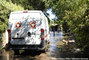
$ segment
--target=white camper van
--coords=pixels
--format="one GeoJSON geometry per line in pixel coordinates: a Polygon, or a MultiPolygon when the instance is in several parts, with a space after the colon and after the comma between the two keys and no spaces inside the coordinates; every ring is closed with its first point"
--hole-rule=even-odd
{"type": "Polygon", "coordinates": [[[46,50],[47,45],[50,38],[49,30],[48,21],[46,17],[43,13],[42,11],[36,10],[31,10],[29,11],[21,11],[11,12],[8,25],[8,40],[9,48],[15,51],[16,50],[25,49],[34,50],[32,49],[39,50],[46,50]]]}

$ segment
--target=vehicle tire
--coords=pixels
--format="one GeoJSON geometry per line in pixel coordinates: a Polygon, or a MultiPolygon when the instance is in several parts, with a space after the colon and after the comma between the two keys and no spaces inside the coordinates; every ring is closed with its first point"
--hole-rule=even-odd
{"type": "Polygon", "coordinates": [[[44,53],[48,51],[47,44],[43,51],[44,53]]]}
{"type": "Polygon", "coordinates": [[[50,42],[48,42],[47,46],[48,52],[50,48],[50,42]]]}
{"type": "Polygon", "coordinates": [[[14,55],[19,55],[19,50],[14,50],[14,55]]]}

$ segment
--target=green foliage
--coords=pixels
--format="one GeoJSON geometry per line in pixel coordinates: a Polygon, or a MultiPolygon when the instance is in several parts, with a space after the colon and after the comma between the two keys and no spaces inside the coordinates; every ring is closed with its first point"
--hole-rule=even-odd
{"type": "Polygon", "coordinates": [[[1,0],[0,3],[0,5],[9,10],[14,11],[24,10],[24,8],[19,5],[14,4],[10,1],[11,2],[4,1],[6,0],[1,0]]]}
{"type": "MultiPolygon", "coordinates": [[[[26,11],[26,9],[31,10],[42,10],[42,12],[45,8],[45,2],[42,0],[11,0],[12,1],[12,3],[23,6],[26,11]]],[[[9,0],[7,0],[7,1],[11,1],[9,0]]]]}
{"type": "Polygon", "coordinates": [[[0,0],[0,32],[4,32],[7,28],[9,15],[11,11],[13,11],[24,10],[24,8],[19,5],[14,4],[10,1],[11,2],[7,2],[6,0],[0,0]]]}
{"type": "MultiPolygon", "coordinates": [[[[88,39],[89,35],[88,32],[89,34],[89,0],[60,0],[55,4],[52,6],[54,7],[53,10],[58,18],[59,24],[62,25],[64,31],[65,29],[65,31],[69,28],[67,28],[68,26],[71,31],[71,33],[74,33],[72,34],[76,36],[76,41],[83,51],[84,51],[88,50],[86,49],[89,45],[89,37],[88,39]]],[[[88,53],[86,54],[89,54],[89,50],[88,53]]]]}

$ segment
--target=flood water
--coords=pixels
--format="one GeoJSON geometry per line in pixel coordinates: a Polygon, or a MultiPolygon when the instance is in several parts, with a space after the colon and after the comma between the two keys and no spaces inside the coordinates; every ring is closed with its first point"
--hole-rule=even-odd
{"type": "MultiPolygon", "coordinates": [[[[54,37],[53,32],[51,32],[50,36],[51,34],[50,47],[50,56],[52,57],[57,59],[55,60],[59,59],[60,60],[59,58],[73,58],[76,60],[78,57],[78,60],[81,60],[81,58],[84,58],[84,54],[81,52],[77,52],[73,49],[77,49],[75,41],[74,43],[66,44],[68,45],[63,44],[63,42],[61,41],[66,40],[73,40],[74,38],[71,34],[67,33],[63,33],[63,31],[59,31],[61,32],[55,32],[55,36],[54,37]]],[[[85,58],[85,60],[88,60],[88,58],[85,58]]],[[[68,59],[70,60],[72,59],[68,59]]]]}
{"type": "Polygon", "coordinates": [[[54,36],[52,31],[50,35],[51,35],[50,39],[51,37],[50,44],[50,55],[53,57],[58,58],[62,58],[60,55],[61,48],[57,48],[56,43],[62,40],[63,40],[63,32],[62,31],[60,32],[59,33],[55,32],[55,36],[54,36]]]}
{"type": "MultiPolygon", "coordinates": [[[[46,52],[48,53],[45,53],[37,51],[26,51],[19,55],[14,55],[14,53],[11,49],[11,51],[7,51],[7,52],[3,49],[4,50],[0,51],[0,60],[61,60],[59,58],[80,58],[84,57],[80,55],[82,54],[76,53],[71,52],[69,48],[71,48],[67,46],[63,46],[63,42],[62,41],[65,37],[63,31],[59,31],[61,32],[55,32],[55,37],[53,33],[54,32],[50,32],[50,46],[49,51],[46,52]],[[54,59],[51,59],[52,58],[54,59]]],[[[70,37],[68,36],[67,36],[66,39],[70,37]]],[[[89,59],[84,59],[87,60],[89,59]]],[[[63,60],[64,59],[62,59],[62,60],[63,60]]],[[[72,59],[69,59],[70,60],[72,59]]],[[[79,59],[79,60],[80,60],[81,59],[79,59]]],[[[68,60],[68,59],[67,59],[67,60],[68,60]]]]}

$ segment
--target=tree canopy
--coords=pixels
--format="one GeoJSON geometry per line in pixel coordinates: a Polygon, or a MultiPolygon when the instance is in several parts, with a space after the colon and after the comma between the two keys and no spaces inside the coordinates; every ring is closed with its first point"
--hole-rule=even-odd
{"type": "Polygon", "coordinates": [[[89,56],[89,49],[88,51],[89,45],[89,37],[88,39],[89,35],[88,32],[89,34],[89,0],[58,0],[56,4],[54,2],[53,6],[53,10],[57,17],[58,17],[57,22],[58,22],[60,26],[62,26],[63,29],[66,33],[69,28],[71,32],[75,37],[76,39],[76,43],[77,42],[79,47],[86,53],[84,54],[88,54],[89,56]]]}

